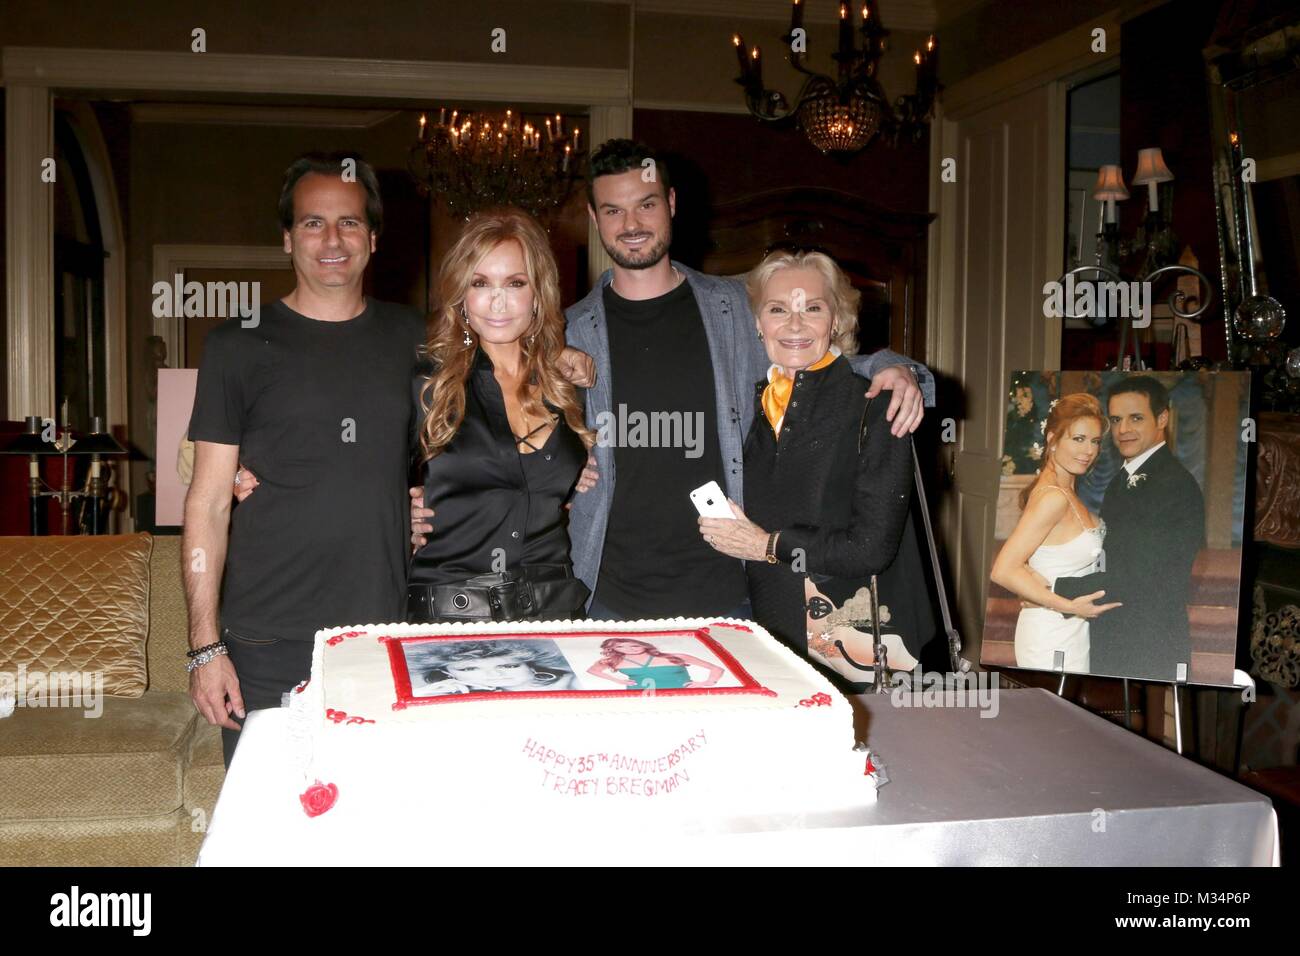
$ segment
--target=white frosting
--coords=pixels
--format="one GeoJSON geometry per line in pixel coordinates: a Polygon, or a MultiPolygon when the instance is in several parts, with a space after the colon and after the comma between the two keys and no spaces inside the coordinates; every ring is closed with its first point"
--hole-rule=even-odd
{"type": "MultiPolygon", "coordinates": [[[[848,701],[809,665],[751,622],[676,619],[650,621],[424,625],[394,624],[337,628],[317,633],[310,682],[291,698],[291,721],[299,746],[303,788],[315,781],[338,786],[337,802],[310,823],[340,860],[385,858],[375,848],[403,839],[416,819],[438,820],[433,847],[480,855],[496,840],[502,821],[527,821],[528,831],[563,835],[575,858],[595,862],[589,841],[569,842],[569,836],[605,834],[634,842],[638,835],[724,831],[749,824],[763,828],[807,824],[814,816],[869,804],[876,796],[861,753],[854,752],[853,716],[848,701]],[[612,696],[561,696],[555,691],[525,698],[503,692],[481,699],[446,698],[398,709],[388,643],[379,639],[441,635],[480,639],[551,633],[565,650],[580,685],[596,689],[616,684],[584,673],[599,641],[612,635],[704,630],[759,687],[743,692],[743,675],[727,670],[714,692],[620,692],[612,696]]],[[[688,650],[687,638],[646,635],[648,642],[709,660],[710,649],[688,650]]]]}

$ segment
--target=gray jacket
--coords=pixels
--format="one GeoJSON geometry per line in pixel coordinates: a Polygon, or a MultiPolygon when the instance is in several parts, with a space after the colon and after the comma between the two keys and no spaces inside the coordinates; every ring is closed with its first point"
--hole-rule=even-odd
{"type": "MultiPolygon", "coordinates": [[[[770,362],[757,334],[743,281],[733,278],[709,276],[674,262],[694,291],[709,343],[716,388],[716,419],[727,495],[743,507],[743,444],[753,417],[753,391],[756,383],[765,378],[770,362]]],[[[606,529],[616,481],[613,446],[597,443],[594,449],[600,479],[590,491],[575,495],[569,517],[574,573],[595,593],[606,529]]],[[[606,271],[588,295],[566,310],[568,344],[594,357],[597,382],[586,394],[587,423],[591,428],[613,412],[610,358],[603,294],[612,277],[612,271],[606,271]]],[[[927,368],[886,349],[867,356],[854,356],[850,360],[855,372],[868,378],[890,365],[906,365],[913,369],[929,407],[934,402],[934,381],[927,368]]]]}

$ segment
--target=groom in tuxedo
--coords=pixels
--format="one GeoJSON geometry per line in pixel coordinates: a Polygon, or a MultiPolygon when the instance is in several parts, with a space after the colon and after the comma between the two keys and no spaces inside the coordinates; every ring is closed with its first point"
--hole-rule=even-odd
{"type": "Polygon", "coordinates": [[[1103,570],[1085,576],[1057,578],[1054,590],[1069,600],[1103,590],[1104,601],[1123,604],[1092,619],[1090,630],[1090,672],[1095,674],[1174,682],[1178,663],[1186,664],[1190,675],[1191,653],[1187,608],[1193,562],[1204,541],[1204,506],[1201,487],[1165,444],[1170,409],[1167,389],[1153,377],[1139,375],[1126,378],[1110,390],[1107,409],[1112,437],[1125,463],[1105,491],[1101,512],[1106,526],[1103,570]]]}

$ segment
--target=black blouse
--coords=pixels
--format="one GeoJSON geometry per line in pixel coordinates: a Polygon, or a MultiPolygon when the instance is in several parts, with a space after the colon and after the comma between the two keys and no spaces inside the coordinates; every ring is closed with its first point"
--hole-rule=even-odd
{"type": "Polygon", "coordinates": [[[798,372],[778,440],[762,410],[761,395],[766,382],[756,385],[756,410],[744,451],[745,514],[765,531],[780,531],[777,547],[778,564],[750,560],[746,565],[755,619],[779,639],[800,653],[807,653],[804,577],[811,577],[821,591],[835,596],[837,604],[893,564],[908,517],[912,486],[911,438],[894,438],[886,417],[889,394],[866,400],[869,383],[856,375],[842,356],[821,370],[798,372]],[[797,571],[791,563],[797,554],[803,559],[797,571]]]}
{"type": "MultiPolygon", "coordinates": [[[[547,407],[559,420],[539,451],[521,455],[507,417],[502,393],[489,357],[479,349],[467,383],[465,417],[452,442],[424,466],[424,504],[435,511],[427,544],[414,555],[409,577],[411,584],[442,584],[456,582],[475,575],[536,564],[570,564],[566,502],[588,457],[583,443],[555,408],[547,407]]],[[[413,381],[417,428],[426,412],[420,393],[430,373],[427,366],[413,381]]]]}

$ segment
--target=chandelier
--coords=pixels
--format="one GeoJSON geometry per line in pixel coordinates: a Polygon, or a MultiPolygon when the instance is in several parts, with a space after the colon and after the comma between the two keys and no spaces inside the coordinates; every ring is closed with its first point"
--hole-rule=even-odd
{"type": "Polygon", "coordinates": [[[581,176],[582,158],[580,130],[560,113],[529,118],[508,108],[502,116],[441,109],[437,124],[429,123],[426,115],[420,115],[418,137],[408,153],[408,170],[423,194],[440,196],[453,214],[463,218],[490,206],[513,205],[543,220],[565,203],[581,176]]]}
{"type": "Polygon", "coordinates": [[[742,86],[748,111],[762,121],[777,123],[792,117],[814,146],[823,153],[851,154],[863,149],[879,132],[894,146],[900,139],[918,141],[930,119],[937,90],[937,42],[933,36],[912,56],[916,67],[916,93],[900,96],[892,106],[876,75],[890,32],[882,26],[879,16],[865,2],[860,9],[860,26],[855,29],[848,2],[839,3],[839,45],[832,58],[838,65],[836,80],[806,68],[807,34],[803,27],[804,0],[793,0],[790,29],[780,40],[789,50],[789,63],[807,77],[793,108],[781,92],[764,87],[760,47],[748,48],[738,32],[732,38],[741,72],[736,81],[742,86]],[[854,37],[860,32],[863,44],[859,50],[854,37]]]}

